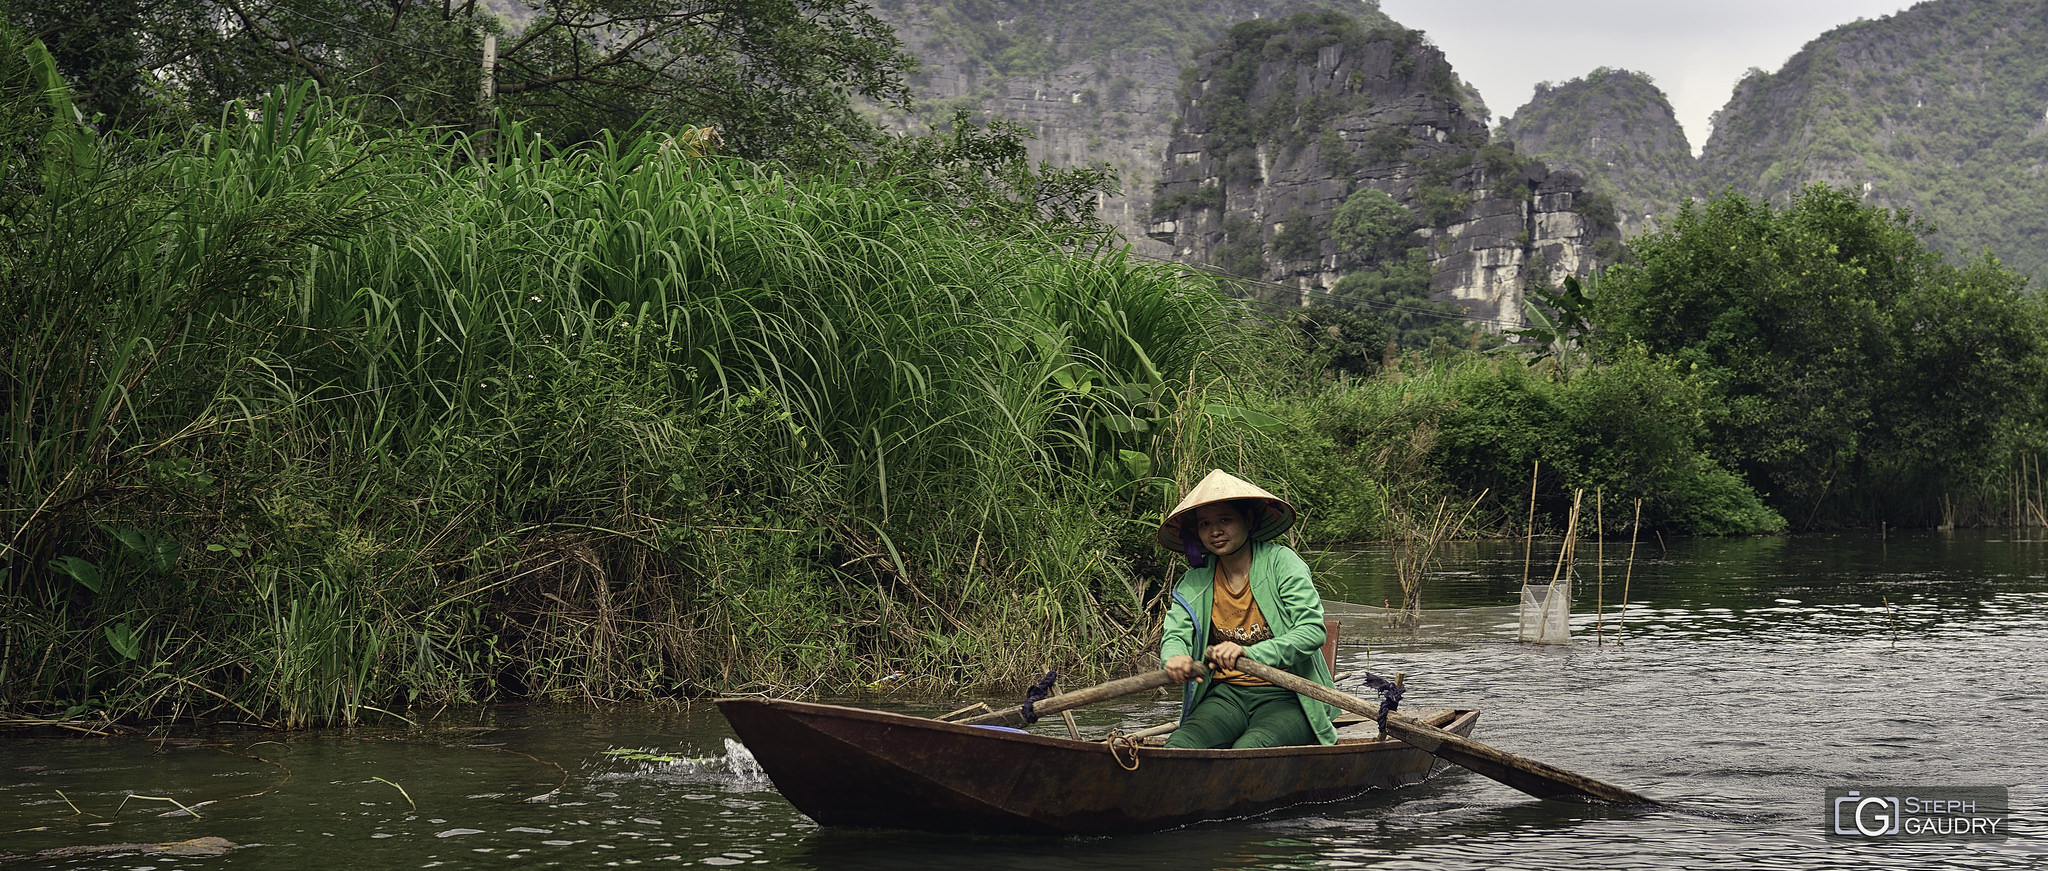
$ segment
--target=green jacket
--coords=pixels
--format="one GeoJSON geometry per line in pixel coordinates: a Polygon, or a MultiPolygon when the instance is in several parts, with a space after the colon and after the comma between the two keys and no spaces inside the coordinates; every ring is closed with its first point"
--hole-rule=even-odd
{"type": "MultiPolygon", "coordinates": [[[[1245,647],[1247,656],[1326,686],[1334,686],[1333,677],[1320,651],[1326,637],[1323,608],[1304,561],[1291,548],[1275,543],[1254,544],[1250,573],[1251,593],[1276,637],[1245,647]]],[[[1215,558],[1208,567],[1188,570],[1175,586],[1166,618],[1160,653],[1162,662],[1176,655],[1188,655],[1200,661],[1206,645],[1213,602],[1215,558]]],[[[1297,696],[1321,744],[1335,744],[1336,738],[1332,720],[1335,708],[1305,696],[1297,696]]],[[[1215,683],[1207,679],[1185,685],[1182,721],[1215,683]]]]}

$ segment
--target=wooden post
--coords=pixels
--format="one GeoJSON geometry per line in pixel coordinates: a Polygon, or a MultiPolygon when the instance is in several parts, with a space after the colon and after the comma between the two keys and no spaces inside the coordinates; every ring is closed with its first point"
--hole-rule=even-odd
{"type": "Polygon", "coordinates": [[[1533,520],[1537,490],[1538,476],[1540,469],[1540,458],[1532,463],[1531,493],[1526,531],[1527,535],[1525,543],[1525,562],[1522,583],[1526,586],[1529,580],[1532,554],[1533,550],[1533,520]]]}
{"type": "Polygon", "coordinates": [[[495,67],[497,56],[497,34],[486,33],[483,40],[479,96],[479,109],[476,127],[477,135],[477,150],[479,161],[487,165],[492,162],[492,139],[495,128],[495,67]]]}
{"type": "Polygon", "coordinates": [[[1642,499],[1638,497],[1635,506],[1635,517],[1632,523],[1631,542],[1624,584],[1623,602],[1618,620],[1617,637],[1618,644],[1625,643],[1622,636],[1625,630],[1626,609],[1629,599],[1629,592],[1640,522],[1640,511],[1642,499]]]}
{"type": "Polygon", "coordinates": [[[1604,488],[1597,488],[1596,493],[1596,646],[1604,646],[1604,488]]]}

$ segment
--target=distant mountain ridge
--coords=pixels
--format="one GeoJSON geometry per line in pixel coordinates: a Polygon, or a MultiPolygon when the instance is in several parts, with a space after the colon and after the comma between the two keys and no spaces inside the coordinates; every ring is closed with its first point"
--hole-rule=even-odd
{"type": "MultiPolygon", "coordinates": [[[[1714,117],[1713,131],[1680,189],[1682,196],[1705,197],[1726,189],[1782,205],[1804,184],[1819,182],[1850,188],[1872,205],[1906,208],[1935,226],[1931,241],[1953,257],[1971,258],[1989,249],[2009,267],[2033,277],[2037,288],[2048,282],[2048,0],[1930,0],[1888,17],[1842,25],[1814,39],[1774,74],[1755,70],[1737,85],[1728,103],[1714,117]]],[[[1660,91],[1649,101],[1618,96],[1655,87],[1600,72],[1544,91],[1501,127],[1525,153],[1584,172],[1626,206],[1630,234],[1655,225],[1640,219],[1641,209],[1667,214],[1675,206],[1665,168],[1680,166],[1666,145],[1669,111],[1660,91]],[[1636,144],[1636,157],[1615,143],[1636,144]]]]}
{"type": "MultiPolygon", "coordinates": [[[[1596,215],[1611,200],[1615,222],[1627,236],[1653,229],[1682,202],[1726,190],[1783,204],[1806,182],[1846,185],[1875,205],[1907,207],[1937,227],[1931,241],[1953,255],[1969,257],[1989,248],[2007,264],[2048,285],[2048,0],[1930,0],[1887,18],[1843,25],[1816,38],[1776,73],[1754,72],[1738,85],[1697,161],[1665,95],[1643,74],[1603,67],[1580,79],[1543,88],[1502,124],[1494,140],[1586,180],[1570,211],[1596,215]]],[[[1274,21],[1302,11],[1340,12],[1368,30],[1400,27],[1367,0],[878,0],[877,14],[891,22],[927,67],[912,83],[920,98],[916,115],[885,118],[900,129],[919,129],[960,109],[1021,122],[1037,136],[1031,155],[1061,165],[1109,164],[1125,187],[1102,211],[1143,254],[1215,261],[1221,247],[1177,236],[1198,216],[1175,211],[1217,197],[1171,182],[1186,154],[1171,142],[1187,108],[1175,101],[1182,84],[1198,76],[1194,58],[1240,20],[1274,21]],[[1159,190],[1175,201],[1154,202],[1159,190]]],[[[1305,261],[1286,257],[1308,250],[1296,232],[1272,246],[1295,211],[1312,217],[1321,233],[1328,209],[1266,195],[1281,213],[1258,208],[1268,277],[1293,275],[1324,286],[1347,267],[1322,256],[1305,261]]],[[[1469,286],[1489,273],[1435,260],[1434,296],[1463,294],[1467,310],[1519,316],[1505,297],[1481,305],[1469,286]]],[[[1401,165],[1410,176],[1424,172],[1422,148],[1379,167],[1385,178],[1365,183],[1398,194],[1405,186],[1386,182],[1401,165]]],[[[1463,118],[1486,120],[1485,104],[1451,72],[1463,118]]],[[[1298,146],[1248,157],[1276,170],[1302,153],[1298,146]]],[[[1467,181],[1431,189],[1477,198],[1493,185],[1467,181]]],[[[1221,253],[1243,265],[1251,252],[1241,244],[1221,253]]],[[[1445,168],[1427,169],[1444,182],[1445,168]]],[[[1247,187],[1235,201],[1251,203],[1247,187]]]]}

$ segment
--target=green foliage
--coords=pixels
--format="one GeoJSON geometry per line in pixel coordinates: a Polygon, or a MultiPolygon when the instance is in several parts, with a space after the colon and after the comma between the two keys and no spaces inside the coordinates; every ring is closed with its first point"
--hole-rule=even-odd
{"type": "MultiPolygon", "coordinates": [[[[1575,490],[1600,491],[1610,507],[1643,499],[1644,527],[1691,534],[1751,534],[1781,530],[1785,521],[1761,503],[1749,486],[1704,454],[1706,384],[1637,352],[1569,378],[1531,370],[1512,360],[1455,354],[1432,361],[1411,361],[1377,378],[1343,380],[1278,401],[1280,414],[1296,426],[1287,439],[1290,455],[1277,462],[1322,511],[1306,519],[1320,536],[1359,538],[1388,534],[1387,517],[1399,506],[1433,506],[1439,498],[1468,501],[1486,494],[1475,522],[1495,530],[1518,527],[1524,522],[1531,467],[1540,461],[1539,522],[1561,526],[1575,490]]],[[[1625,531],[1630,516],[1610,510],[1610,533],[1625,531]]]]}
{"type": "Polygon", "coordinates": [[[1866,207],[1847,191],[1813,185],[1782,212],[1730,193],[1681,211],[1666,230],[1636,240],[1636,262],[1609,270],[1594,301],[1597,344],[1610,350],[1638,345],[1705,378],[1727,415],[1713,423],[1713,449],[1800,527],[1873,522],[1929,523],[1943,495],[1968,490],[1981,469],[2011,455],[2016,439],[2038,423],[2048,367],[2040,302],[2021,293],[2024,281],[1988,258],[1959,269],[1923,245],[1925,228],[1905,214],[1866,207]]]}
{"type": "Polygon", "coordinates": [[[2048,228],[2048,178],[2039,169],[2048,158],[2041,97],[2048,92],[2048,30],[2039,27],[2041,8],[2028,0],[1987,0],[1965,3],[1921,4],[1885,19],[1845,25],[1815,40],[1777,71],[1746,77],[1717,119],[1715,150],[1702,156],[1702,186],[1712,190],[1725,186],[1783,207],[1811,180],[1850,184],[1871,204],[1909,208],[1934,225],[1927,242],[1958,261],[1992,250],[2011,268],[2040,282],[2048,279],[2048,250],[2039,242],[2048,228]]]}
{"type": "Polygon", "coordinates": [[[1595,239],[1591,251],[1597,259],[1605,263],[1615,263],[1625,258],[1621,245],[1615,206],[1611,197],[1597,189],[1582,192],[1573,200],[1572,211],[1583,219],[1587,235],[1595,239]]]}
{"type": "Polygon", "coordinates": [[[1109,231],[1096,214],[1099,198],[1120,193],[1116,177],[1106,165],[1060,168],[1045,160],[1033,167],[1024,144],[1030,133],[1021,125],[999,119],[980,126],[965,109],[958,111],[947,125],[924,136],[893,136],[884,138],[864,160],[850,162],[845,171],[872,184],[892,184],[914,199],[950,207],[972,228],[1001,228],[1035,224],[1059,231],[1083,230],[1100,233],[1109,231]]]}
{"type": "Polygon", "coordinates": [[[560,701],[863,682],[898,667],[946,685],[1008,684],[1049,663],[1082,676],[1120,669],[1143,652],[1148,538],[1125,518],[1155,509],[1161,471],[1202,462],[1253,413],[1211,413],[1206,395],[1249,358],[1235,306],[1174,270],[1098,250],[1092,228],[1048,222],[992,166],[1013,166],[1002,131],[969,130],[905,148],[938,161],[928,175],[889,184],[787,177],[765,167],[708,159],[660,135],[560,151],[518,124],[501,131],[498,166],[473,161],[466,141],[382,135],[310,88],[283,91],[185,142],[98,143],[47,93],[19,84],[31,65],[18,50],[0,61],[0,151],[21,168],[0,182],[10,227],[0,277],[9,333],[0,362],[0,426],[6,427],[4,607],[12,642],[0,656],[0,701],[28,715],[212,716],[283,725],[355,721],[365,710],[516,695],[560,701]]]}
{"type": "Polygon", "coordinates": [[[1570,368],[1575,362],[1574,353],[1590,327],[1588,320],[1592,304],[1585,286],[1574,276],[1566,276],[1561,285],[1553,286],[1546,282],[1529,286],[1524,304],[1525,317],[1532,326],[1507,332],[1532,340],[1537,347],[1535,354],[1550,359],[1559,370],[1570,368]]]}
{"type": "MultiPolygon", "coordinates": [[[[925,6],[934,41],[963,53],[970,68],[985,69],[998,76],[1027,76],[1044,74],[1062,66],[1108,56],[1112,52],[1155,52],[1184,62],[1197,49],[1214,41],[1239,19],[1217,14],[1195,5],[1126,0],[955,0],[925,6]],[[1060,31],[1049,40],[1041,22],[1059,22],[1060,31]]],[[[1339,0],[1283,0],[1265,7],[1267,17],[1282,18],[1298,13],[1320,10],[1339,12],[1366,19],[1375,26],[1389,26],[1392,22],[1373,5],[1339,0]]]]}
{"type": "Polygon", "coordinates": [[[1567,379],[1547,378],[1509,362],[1469,363],[1444,374],[1438,401],[1446,403],[1440,419],[1439,452],[1432,458],[1437,474],[1470,492],[1486,490],[1498,495],[1504,507],[1513,505],[1526,488],[1531,467],[1539,460],[1557,482],[1544,509],[1562,520],[1571,490],[1600,490],[1617,505],[1643,498],[1645,524],[1686,533],[1724,535],[1778,531],[1785,521],[1761,503],[1749,487],[1702,452],[1707,431],[1702,409],[1711,407],[1702,381],[1639,353],[1618,353],[1608,366],[1587,370],[1567,379]]]}
{"type": "Polygon", "coordinates": [[[1322,234],[1318,233],[1315,221],[1307,212],[1298,209],[1287,215],[1282,224],[1282,229],[1274,234],[1273,243],[1275,254],[1283,260],[1301,261],[1319,259],[1321,252],[1322,234]]]}
{"type": "MultiPolygon", "coordinates": [[[[871,126],[854,113],[849,96],[900,105],[909,98],[902,76],[915,67],[890,28],[856,0],[699,0],[662,4],[628,0],[538,4],[524,30],[498,41],[497,104],[502,113],[559,142],[595,140],[607,129],[714,126],[735,154],[817,160],[842,154],[847,144],[872,138],[871,126]]],[[[482,39],[504,29],[487,4],[369,4],[347,0],[289,0],[256,6],[218,2],[144,3],[137,0],[2,0],[8,22],[58,46],[60,68],[82,85],[85,108],[119,129],[180,130],[213,120],[236,103],[254,104],[274,87],[313,81],[332,96],[372,95],[358,110],[375,125],[396,129],[419,125],[467,129],[477,122],[482,39]]]]}
{"type": "Polygon", "coordinates": [[[1405,123],[1386,123],[1376,127],[1366,137],[1364,146],[1367,156],[1375,163],[1387,164],[1400,162],[1407,152],[1418,143],[1409,133],[1405,123]]]}
{"type": "Polygon", "coordinates": [[[1305,12],[1284,18],[1251,20],[1235,25],[1218,40],[1213,50],[1218,61],[1209,68],[1210,78],[1201,96],[1211,129],[1204,142],[1205,150],[1232,158],[1253,151],[1261,142],[1274,142],[1293,152],[1318,142],[1325,157],[1342,147],[1332,148],[1324,135],[1329,120],[1361,111],[1371,103],[1368,95],[1349,88],[1333,93],[1320,89],[1314,94],[1297,101],[1297,78],[1303,69],[1314,69],[1319,50],[1341,43],[1352,57],[1362,54],[1368,42],[1394,41],[1397,53],[1414,48],[1406,30],[1390,25],[1379,25],[1356,16],[1353,10],[1305,12]],[[1262,77],[1277,67],[1289,79],[1268,90],[1258,88],[1262,77]],[[1260,97],[1254,106],[1254,90],[1260,97]]]}
{"type": "Polygon", "coordinates": [[[1346,144],[1338,131],[1334,128],[1326,128],[1317,135],[1316,141],[1318,158],[1335,178],[1348,181],[1353,179],[1361,167],[1356,156],[1346,144]]]}
{"type": "Polygon", "coordinates": [[[1226,196],[1220,186],[1200,185],[1191,189],[1155,196],[1151,210],[1154,220],[1170,218],[1184,210],[1200,211],[1223,208],[1226,196]]]}
{"type": "Polygon", "coordinates": [[[1263,279],[1266,270],[1261,229],[1248,218],[1234,214],[1226,217],[1223,224],[1225,239],[1216,249],[1215,260],[1228,273],[1244,278],[1263,279]]]}
{"type": "Polygon", "coordinates": [[[1331,220],[1330,235],[1341,251],[1368,263],[1374,263],[1405,256],[1410,236],[1418,225],[1413,214],[1386,192],[1373,188],[1362,188],[1352,193],[1339,207],[1331,220]]]}
{"type": "Polygon", "coordinates": [[[1384,263],[1371,269],[1346,275],[1332,291],[1336,295],[1371,309],[1389,330],[1389,336],[1401,348],[1415,350],[1442,343],[1460,348],[1499,341],[1484,334],[1479,327],[1467,321],[1463,309],[1453,304],[1435,301],[1430,298],[1431,270],[1426,250],[1420,247],[1408,248],[1400,259],[1384,263]]]}
{"type": "Polygon", "coordinates": [[[1285,320],[1287,341],[1305,356],[1309,369],[1318,375],[1330,374],[1356,376],[1369,376],[1379,371],[1390,334],[1383,320],[1370,310],[1354,310],[1316,305],[1302,307],[1289,312],[1285,320]]]}
{"type": "Polygon", "coordinates": [[[1470,208],[1473,200],[1472,194],[1444,185],[1424,184],[1417,187],[1412,198],[1413,207],[1417,215],[1425,225],[1441,229],[1446,227],[1470,208]]]}
{"type": "Polygon", "coordinates": [[[1519,154],[1511,143],[1504,140],[1489,143],[1480,149],[1475,159],[1490,181],[1492,194],[1502,199],[1527,201],[1533,197],[1533,190],[1527,182],[1530,170],[1540,165],[1537,160],[1519,154]]]}

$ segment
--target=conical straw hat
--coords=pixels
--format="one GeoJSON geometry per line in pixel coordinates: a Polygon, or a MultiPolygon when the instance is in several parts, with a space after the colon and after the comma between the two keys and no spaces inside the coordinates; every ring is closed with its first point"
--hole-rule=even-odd
{"type": "Polygon", "coordinates": [[[1286,501],[1257,486],[1218,469],[1213,470],[1186,495],[1168,516],[1157,533],[1159,543],[1170,550],[1181,551],[1184,546],[1181,535],[1183,522],[1191,519],[1195,509],[1212,503],[1243,499],[1259,499],[1265,510],[1256,513],[1251,538],[1257,542],[1269,541],[1285,533],[1297,519],[1295,509],[1286,501]]]}

